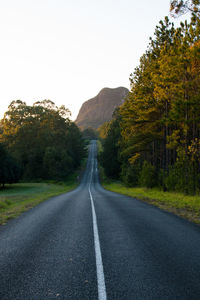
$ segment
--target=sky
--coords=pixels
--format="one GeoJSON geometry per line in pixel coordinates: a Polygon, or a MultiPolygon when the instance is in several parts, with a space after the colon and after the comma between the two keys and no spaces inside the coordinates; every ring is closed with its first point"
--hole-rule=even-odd
{"type": "MultiPolygon", "coordinates": [[[[106,87],[115,88],[119,86],[130,88],[129,79],[130,75],[139,64],[139,59],[147,48],[149,37],[153,36],[156,26],[163,17],[169,14],[169,0],[63,0],[0,0],[0,119],[11,101],[19,99],[31,105],[35,102],[49,98],[59,106],[63,104],[72,112],[72,120],[75,119],[83,102],[97,95],[102,88],[106,87]]],[[[181,21],[173,20],[174,24],[181,21]]]]}

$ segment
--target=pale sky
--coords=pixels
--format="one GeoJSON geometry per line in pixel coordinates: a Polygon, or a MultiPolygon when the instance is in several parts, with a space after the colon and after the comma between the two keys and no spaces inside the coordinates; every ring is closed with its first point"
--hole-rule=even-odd
{"type": "MultiPolygon", "coordinates": [[[[47,99],[54,101],[59,106],[63,103],[72,113],[72,119],[75,119],[83,102],[97,95],[100,90],[105,87],[114,88],[120,86],[129,87],[129,75],[139,63],[139,59],[146,49],[149,41],[149,37],[153,35],[155,27],[164,16],[169,14],[169,0],[64,0],[0,0],[0,117],[2,117],[11,101],[19,99],[31,104],[36,101],[47,99]]],[[[172,21],[176,23],[181,21],[172,21]]]]}

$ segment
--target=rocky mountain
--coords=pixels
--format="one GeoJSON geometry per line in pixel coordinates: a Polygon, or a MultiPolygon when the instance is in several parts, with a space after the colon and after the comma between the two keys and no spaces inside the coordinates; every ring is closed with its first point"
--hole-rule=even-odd
{"type": "Polygon", "coordinates": [[[98,95],[91,99],[83,103],[80,110],[76,120],[75,122],[81,129],[85,129],[90,127],[96,129],[105,122],[110,120],[112,119],[112,115],[115,109],[123,103],[125,98],[129,92],[127,88],[123,87],[119,87],[117,88],[104,88],[100,91],[98,95]]]}

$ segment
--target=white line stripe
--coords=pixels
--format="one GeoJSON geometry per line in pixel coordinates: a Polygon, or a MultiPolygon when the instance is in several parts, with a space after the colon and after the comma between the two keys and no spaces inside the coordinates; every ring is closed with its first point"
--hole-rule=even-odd
{"type": "Polygon", "coordinates": [[[90,187],[91,187],[92,174],[93,170],[93,165],[92,168],[90,181],[89,188],[89,193],[91,202],[92,210],[93,225],[94,239],[95,250],[96,260],[97,279],[98,289],[98,300],[106,300],[107,298],[106,291],[104,274],[102,258],[100,244],[98,230],[96,214],[95,210],[94,203],[90,187]]]}

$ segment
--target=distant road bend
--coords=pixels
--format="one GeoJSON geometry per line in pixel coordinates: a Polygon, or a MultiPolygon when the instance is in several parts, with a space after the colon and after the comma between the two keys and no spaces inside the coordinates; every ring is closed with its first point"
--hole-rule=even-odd
{"type": "Polygon", "coordinates": [[[135,199],[104,190],[99,183],[96,153],[96,142],[92,141],[90,149],[87,167],[79,187],[74,191],[49,199],[0,228],[0,299],[41,300],[47,299],[100,300],[110,299],[117,300],[124,299],[128,300],[137,299],[200,299],[200,228],[178,217],[135,199]]]}

